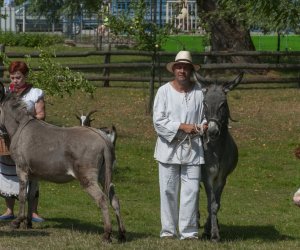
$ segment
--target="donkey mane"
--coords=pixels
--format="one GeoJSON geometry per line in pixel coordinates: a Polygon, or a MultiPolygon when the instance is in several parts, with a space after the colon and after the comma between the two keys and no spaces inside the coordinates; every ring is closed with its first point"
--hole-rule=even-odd
{"type": "Polygon", "coordinates": [[[17,110],[18,111],[22,111],[22,113],[27,114],[29,113],[23,111],[27,111],[27,107],[25,102],[14,93],[8,93],[4,98],[2,102],[5,105],[10,105],[13,111],[17,110]]]}

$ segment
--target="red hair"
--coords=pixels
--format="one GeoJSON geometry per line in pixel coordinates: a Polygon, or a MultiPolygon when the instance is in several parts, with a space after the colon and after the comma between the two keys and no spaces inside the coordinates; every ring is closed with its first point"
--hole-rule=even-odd
{"type": "Polygon", "coordinates": [[[15,62],[11,62],[11,64],[9,66],[8,70],[10,74],[13,74],[19,71],[24,75],[26,76],[28,74],[29,70],[29,69],[26,63],[21,61],[13,61],[15,62]]]}

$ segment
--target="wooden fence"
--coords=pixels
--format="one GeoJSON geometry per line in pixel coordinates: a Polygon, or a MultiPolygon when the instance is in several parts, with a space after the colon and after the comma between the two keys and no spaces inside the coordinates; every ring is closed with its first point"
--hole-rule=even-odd
{"type": "MultiPolygon", "coordinates": [[[[92,81],[102,82],[105,87],[110,86],[110,82],[118,81],[119,82],[144,82],[149,83],[150,107],[154,97],[154,87],[155,83],[161,84],[170,80],[172,76],[164,69],[167,62],[174,60],[176,53],[164,52],[159,52],[155,53],[144,51],[112,51],[107,51],[68,52],[59,52],[55,54],[55,58],[78,58],[94,56],[99,56],[99,63],[95,64],[80,64],[80,59],[78,64],[68,64],[63,66],[67,66],[72,70],[85,72],[86,70],[95,74],[85,76],[87,80],[92,81]],[[122,56],[143,57],[144,62],[133,60],[120,63],[116,63],[112,62],[112,57],[124,57],[122,56]],[[125,70],[138,72],[143,70],[144,75],[132,76],[132,74],[121,74],[111,73],[115,69],[120,69],[123,73],[125,70]]],[[[201,72],[209,72],[232,71],[236,73],[238,71],[245,71],[249,73],[242,79],[242,84],[265,83],[297,83],[300,88],[300,51],[287,52],[252,51],[218,52],[210,52],[192,53],[194,61],[201,64],[201,72]],[[262,63],[207,63],[207,58],[212,59],[221,58],[223,57],[237,57],[272,58],[268,60],[261,60],[262,63]],[[287,71],[291,74],[278,74],[278,76],[270,76],[262,74],[257,74],[257,72],[268,71],[270,70],[279,71],[287,71]]],[[[23,53],[5,52],[5,47],[0,45],[0,51],[6,55],[9,59],[22,58],[29,56],[33,58],[39,57],[39,52],[29,53],[23,53]]],[[[10,82],[4,73],[7,69],[0,61],[0,81],[5,82],[10,82]]],[[[32,70],[40,70],[33,67],[32,70]]]]}
{"type": "MultiPolygon", "coordinates": [[[[103,86],[109,86],[109,82],[113,81],[134,82],[164,82],[170,80],[171,75],[168,75],[165,69],[165,64],[175,58],[176,53],[164,52],[157,52],[154,56],[152,52],[142,51],[89,51],[85,52],[59,52],[55,54],[55,58],[62,58],[98,56],[104,58],[103,63],[91,64],[70,64],[64,65],[75,71],[84,71],[95,72],[97,76],[85,76],[88,81],[103,81],[107,83],[103,86]],[[149,68],[149,74],[144,76],[129,76],[115,75],[110,73],[110,69],[142,69],[149,68]],[[111,58],[115,56],[121,57],[124,56],[142,56],[149,59],[144,62],[136,62],[112,63],[111,58]],[[155,67],[155,74],[151,76],[151,68],[155,67]],[[169,60],[165,61],[167,57],[169,60]]],[[[284,70],[300,72],[300,51],[290,52],[278,52],[256,51],[242,51],[238,52],[207,52],[193,53],[193,57],[200,59],[201,70],[208,72],[209,71],[249,71],[251,76],[243,79],[242,84],[263,83],[286,83],[295,82],[300,83],[300,75],[289,77],[266,77],[261,74],[255,74],[255,70],[267,70],[284,71],[284,70]],[[205,58],[230,57],[234,56],[249,57],[270,57],[279,58],[297,58],[299,63],[232,63],[203,63],[205,58]]],[[[24,58],[28,56],[35,58],[39,58],[39,52],[29,53],[25,53],[5,52],[4,46],[0,45],[0,49],[9,59],[20,58],[24,58]]],[[[0,61],[0,81],[6,82],[10,81],[5,76],[6,67],[0,61]]],[[[38,69],[33,67],[33,70],[40,70],[38,69]]]]}

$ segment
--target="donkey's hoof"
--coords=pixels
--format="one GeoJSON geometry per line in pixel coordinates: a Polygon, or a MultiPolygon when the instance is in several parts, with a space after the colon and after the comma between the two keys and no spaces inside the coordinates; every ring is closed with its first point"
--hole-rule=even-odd
{"type": "Polygon", "coordinates": [[[120,233],[118,237],[118,241],[119,243],[123,243],[126,242],[126,237],[125,233],[120,233]]]}
{"type": "Polygon", "coordinates": [[[213,238],[212,237],[211,242],[216,243],[218,243],[222,240],[219,238],[213,238]]]}
{"type": "Polygon", "coordinates": [[[26,229],[32,229],[32,222],[30,221],[29,220],[26,224],[26,229]]]}
{"type": "Polygon", "coordinates": [[[112,243],[112,242],[111,238],[108,238],[108,239],[104,237],[103,236],[103,241],[104,243],[108,243],[108,244],[112,243]]]}
{"type": "Polygon", "coordinates": [[[205,232],[203,232],[202,236],[201,234],[201,239],[204,240],[210,240],[211,239],[211,235],[205,232]]]}
{"type": "Polygon", "coordinates": [[[104,234],[102,240],[103,238],[103,242],[107,243],[111,243],[112,241],[110,236],[112,235],[110,234],[106,233],[104,234]]]}
{"type": "Polygon", "coordinates": [[[219,234],[213,235],[215,234],[212,235],[210,240],[212,241],[210,242],[217,243],[221,241],[221,238],[219,234]]]}
{"type": "Polygon", "coordinates": [[[10,227],[13,229],[18,229],[20,226],[20,222],[16,221],[12,221],[10,224],[10,227]]]}

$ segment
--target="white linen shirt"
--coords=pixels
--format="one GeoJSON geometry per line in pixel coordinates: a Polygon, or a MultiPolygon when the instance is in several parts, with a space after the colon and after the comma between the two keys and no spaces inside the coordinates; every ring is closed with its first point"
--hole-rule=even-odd
{"type": "Polygon", "coordinates": [[[191,140],[188,139],[188,134],[178,130],[181,123],[190,124],[202,124],[206,122],[203,116],[203,94],[200,86],[197,83],[190,92],[184,93],[178,92],[169,82],[159,88],[154,101],[153,112],[153,120],[155,131],[157,132],[158,136],[155,148],[154,158],[158,161],[163,163],[174,164],[197,165],[204,164],[204,154],[201,139],[199,135],[195,136],[191,135],[191,140]]]}

